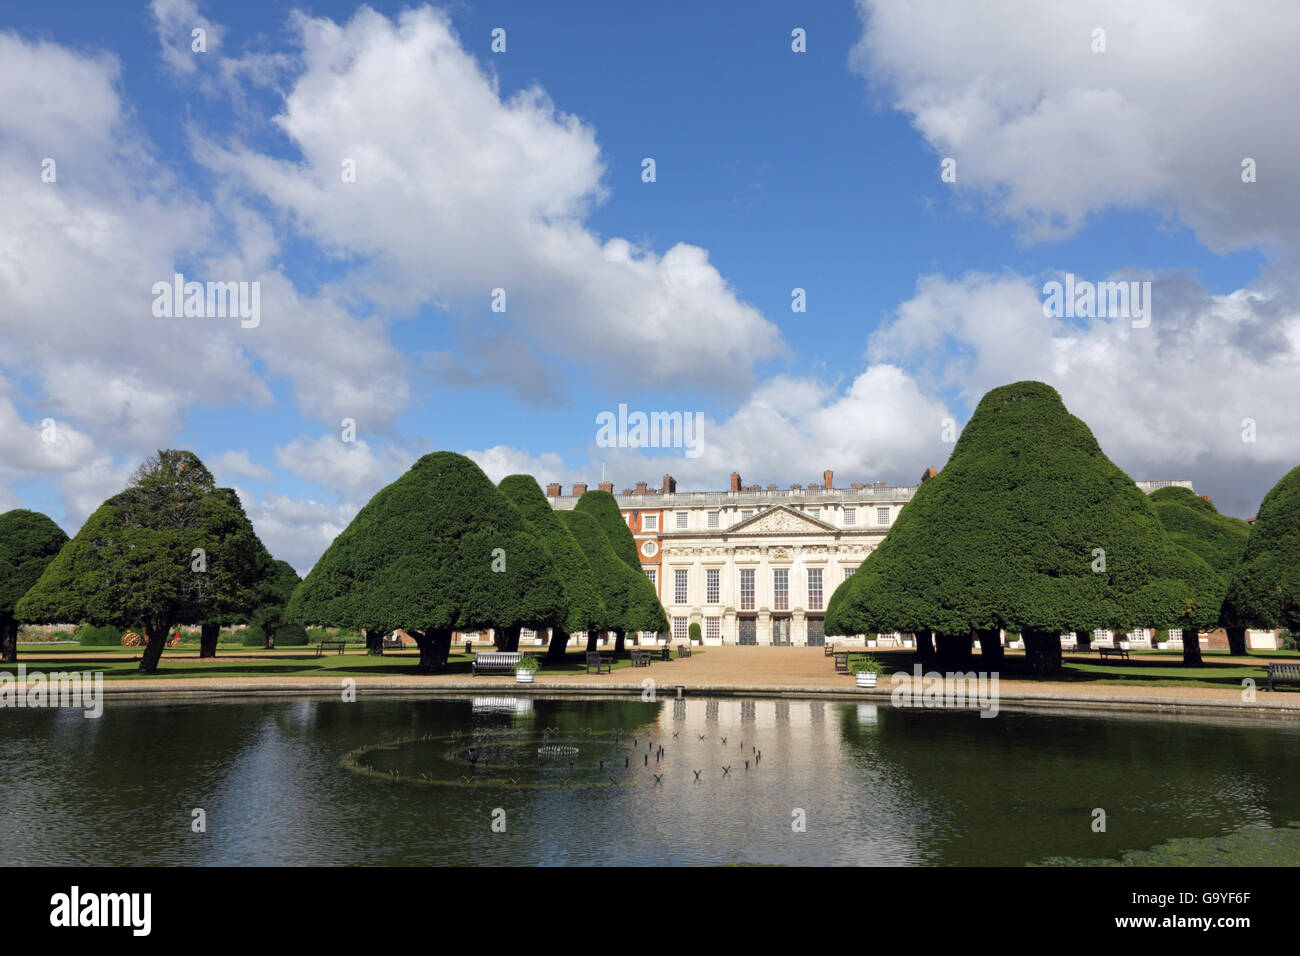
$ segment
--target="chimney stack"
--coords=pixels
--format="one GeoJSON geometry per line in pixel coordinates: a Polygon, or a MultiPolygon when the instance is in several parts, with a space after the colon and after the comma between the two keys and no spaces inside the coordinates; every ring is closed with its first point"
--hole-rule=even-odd
{"type": "Polygon", "coordinates": [[[647,492],[647,483],[644,481],[637,481],[635,488],[635,494],[640,495],[645,495],[647,492]]]}
{"type": "Polygon", "coordinates": [[[730,476],[730,491],[734,493],[742,491],[741,477],[738,473],[733,471],[730,476]]]}
{"type": "Polygon", "coordinates": [[[587,487],[586,483],[574,483],[572,493],[574,497],[579,497],[587,491],[587,487]]]}
{"type": "Polygon", "coordinates": [[[598,484],[599,490],[613,494],[613,483],[608,481],[604,481],[598,484]]]}
{"type": "Polygon", "coordinates": [[[923,483],[927,480],[937,475],[937,471],[931,466],[926,469],[921,478],[921,483],[923,483]]]}
{"type": "Polygon", "coordinates": [[[833,487],[833,471],[829,469],[824,471],[823,478],[823,488],[830,491],[833,487]]]}
{"type": "Polygon", "coordinates": [[[672,476],[665,474],[663,478],[662,492],[666,494],[671,493],[675,493],[676,489],[676,481],[672,476]]]}
{"type": "Polygon", "coordinates": [[[562,492],[562,485],[558,482],[548,483],[546,492],[548,497],[559,497],[562,492]]]}
{"type": "Polygon", "coordinates": [[[883,481],[878,481],[874,483],[873,487],[877,489],[883,489],[887,487],[886,483],[883,481]]]}

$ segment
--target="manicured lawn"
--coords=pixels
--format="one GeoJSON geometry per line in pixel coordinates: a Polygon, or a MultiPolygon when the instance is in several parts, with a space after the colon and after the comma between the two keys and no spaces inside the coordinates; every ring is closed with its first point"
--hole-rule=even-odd
{"type": "MultiPolygon", "coordinates": [[[[417,674],[418,652],[414,650],[388,651],[382,656],[370,656],[359,646],[344,653],[328,652],[318,658],[314,647],[275,648],[219,647],[216,659],[181,659],[180,655],[197,653],[197,647],[165,649],[155,675],[138,674],[139,648],[66,646],[30,649],[31,654],[47,654],[58,659],[34,660],[20,652],[19,662],[26,662],[28,671],[103,672],[105,679],[148,680],[151,676],[174,678],[209,677],[278,677],[301,676],[332,677],[400,676],[417,674]]],[[[540,678],[556,674],[581,674],[586,672],[585,650],[569,650],[563,663],[544,663],[539,673],[540,678]]],[[[470,677],[472,656],[461,653],[450,654],[446,673],[470,677]]],[[[631,668],[626,654],[613,661],[613,669],[631,668]]],[[[14,673],[14,665],[3,665],[0,672],[14,673]]],[[[524,650],[539,656],[543,649],[524,650]]]]}

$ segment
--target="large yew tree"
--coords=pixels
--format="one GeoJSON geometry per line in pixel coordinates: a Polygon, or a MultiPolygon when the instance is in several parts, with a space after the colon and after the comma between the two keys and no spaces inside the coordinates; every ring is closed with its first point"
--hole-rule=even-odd
{"type": "Polygon", "coordinates": [[[1104,455],[1087,426],[1067,411],[1055,390],[1040,382],[1022,382],[992,390],[981,400],[941,473],[921,485],[881,544],[834,593],[827,609],[827,633],[848,634],[896,630],[938,635],[940,653],[954,658],[969,652],[972,636],[994,654],[1000,628],[1022,631],[1031,670],[1044,674],[1060,670],[1060,633],[1105,627],[1120,630],[1150,621],[1159,626],[1205,626],[1218,614],[1217,579],[1205,562],[1171,543],[1145,494],[1104,455]]]}
{"type": "MultiPolygon", "coordinates": [[[[614,624],[601,598],[599,586],[593,571],[576,539],[551,506],[536,480],[528,475],[519,474],[506,477],[497,487],[513,503],[545,548],[560,579],[565,613],[560,625],[551,625],[552,633],[546,656],[548,660],[562,660],[571,634],[584,631],[602,630],[614,624]]],[[[518,630],[512,630],[514,646],[504,648],[517,651],[518,630]]]]}
{"type": "MultiPolygon", "coordinates": [[[[1213,504],[1186,488],[1172,486],[1157,490],[1149,498],[1167,533],[1174,543],[1199,556],[1214,570],[1221,580],[1220,599],[1225,594],[1246,546],[1252,528],[1244,520],[1219,513],[1213,504]]],[[[1246,628],[1232,626],[1227,628],[1230,651],[1234,654],[1246,654],[1246,628]]],[[[1186,658],[1188,644],[1184,640],[1184,653],[1186,658]]]]}
{"type": "Polygon", "coordinates": [[[662,632],[667,630],[667,620],[663,608],[643,572],[632,568],[619,558],[602,528],[589,512],[576,510],[556,512],[578,542],[594,573],[600,588],[600,595],[608,614],[603,620],[593,620],[583,627],[588,636],[587,650],[594,650],[599,630],[610,630],[616,635],[616,653],[624,646],[623,637],[627,632],[646,631],[662,632]]]}
{"type": "Polygon", "coordinates": [[[1239,564],[1231,574],[1222,612],[1222,620],[1232,641],[1235,632],[1244,648],[1246,628],[1300,630],[1300,466],[1287,473],[1268,493],[1262,501],[1239,564]]]}
{"type": "Polygon", "coordinates": [[[17,660],[17,640],[19,620],[15,615],[15,605],[35,582],[69,539],[65,532],[44,514],[23,509],[16,509],[0,514],[0,661],[8,663],[17,660]]]}
{"type": "Polygon", "coordinates": [[[200,622],[222,613],[236,613],[252,604],[262,547],[233,490],[216,488],[212,475],[193,452],[165,449],[139,467],[127,488],[102,504],[48,566],[16,608],[21,619],[46,622],[77,621],[125,627],[142,627],[148,640],[139,665],[140,673],[154,673],[171,629],[178,624],[200,622]]]}
{"type": "Polygon", "coordinates": [[[556,624],[563,620],[562,586],[544,546],[531,532],[519,512],[470,459],[450,452],[436,452],[420,458],[407,473],[377,493],[326,551],[293,594],[286,612],[292,621],[358,628],[371,632],[401,628],[414,637],[420,649],[420,671],[428,672],[445,668],[454,631],[556,624]]]}
{"type": "Polygon", "coordinates": [[[636,626],[615,626],[614,631],[616,639],[615,652],[620,654],[624,649],[626,633],[636,630],[662,632],[668,631],[668,622],[661,603],[641,564],[635,539],[612,494],[602,490],[586,491],[575,505],[575,511],[591,516],[607,538],[615,555],[636,573],[636,583],[631,584],[625,618],[639,622],[636,626]]]}

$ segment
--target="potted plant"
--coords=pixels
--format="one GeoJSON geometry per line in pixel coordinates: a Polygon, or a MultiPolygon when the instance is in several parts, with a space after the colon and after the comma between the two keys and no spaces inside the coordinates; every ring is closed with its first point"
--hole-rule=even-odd
{"type": "Polygon", "coordinates": [[[878,644],[878,635],[874,633],[870,633],[865,636],[865,643],[868,648],[875,648],[878,644]]]}
{"type": "Polygon", "coordinates": [[[688,629],[688,635],[691,645],[696,646],[700,646],[702,635],[701,628],[698,622],[690,622],[688,629]]]}
{"type": "Polygon", "coordinates": [[[517,683],[530,683],[534,682],[535,675],[541,666],[541,662],[539,658],[535,656],[525,654],[522,658],[515,666],[514,670],[517,683]]]}
{"type": "Polygon", "coordinates": [[[853,660],[850,664],[850,672],[855,675],[857,686],[861,688],[876,688],[879,674],[882,674],[884,669],[881,663],[873,657],[869,656],[853,660]]]}

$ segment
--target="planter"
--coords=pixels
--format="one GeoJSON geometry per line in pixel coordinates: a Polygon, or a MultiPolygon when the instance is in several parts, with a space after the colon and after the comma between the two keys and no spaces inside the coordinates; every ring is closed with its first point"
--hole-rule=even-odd
{"type": "Polygon", "coordinates": [[[1166,642],[1157,642],[1157,648],[1160,650],[1167,650],[1169,647],[1169,642],[1165,641],[1166,642]]]}
{"type": "Polygon", "coordinates": [[[517,683],[534,683],[535,671],[516,670],[515,677],[517,683]]]}
{"type": "Polygon", "coordinates": [[[691,642],[690,642],[692,646],[700,646],[700,641],[698,640],[691,640],[691,642]]]}
{"type": "Polygon", "coordinates": [[[861,688],[876,688],[878,675],[873,672],[864,672],[858,672],[855,676],[857,686],[861,688]]]}
{"type": "Polygon", "coordinates": [[[878,641],[876,640],[867,640],[865,645],[869,648],[873,648],[877,647],[878,641]]]}

